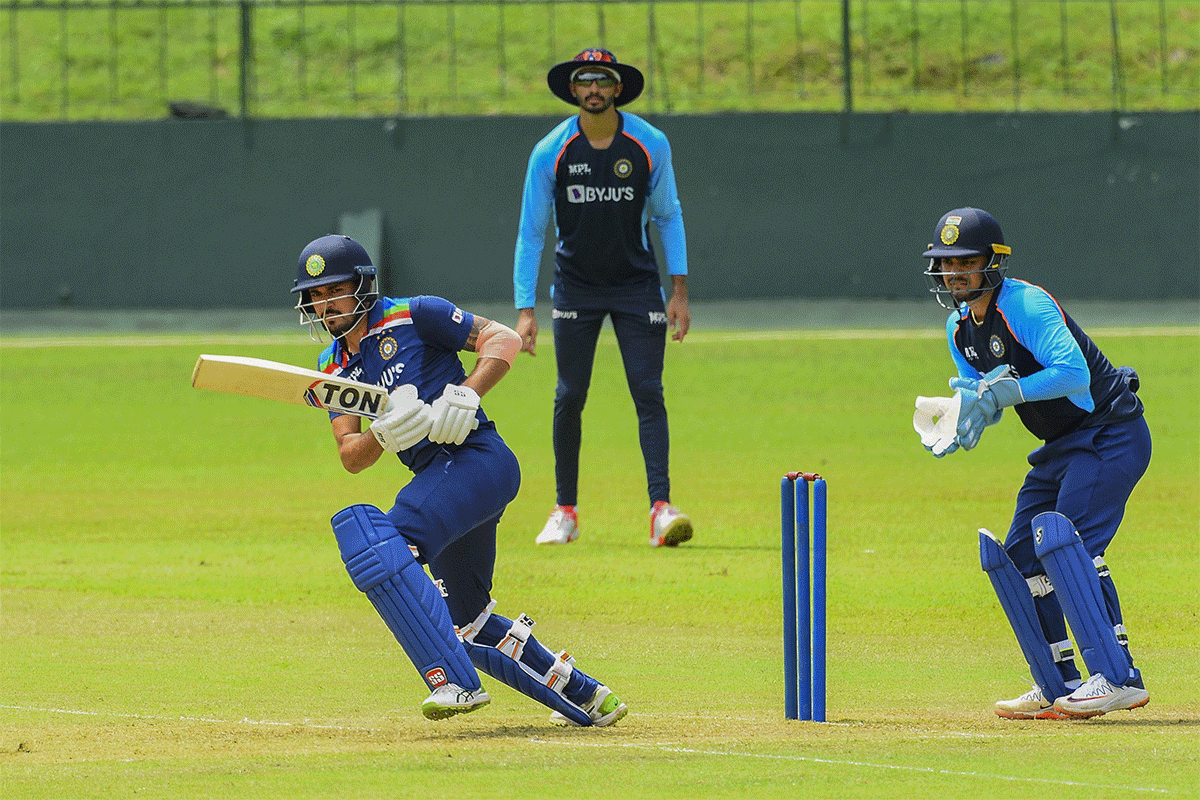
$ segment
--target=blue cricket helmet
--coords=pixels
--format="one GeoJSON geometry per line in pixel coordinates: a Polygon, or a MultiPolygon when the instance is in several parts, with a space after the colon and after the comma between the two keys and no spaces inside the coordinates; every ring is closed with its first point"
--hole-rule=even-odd
{"type": "Polygon", "coordinates": [[[929,244],[923,255],[930,260],[924,273],[939,304],[952,310],[959,306],[942,278],[941,259],[985,256],[989,260],[981,270],[982,278],[981,287],[966,302],[971,302],[985,292],[993,290],[1001,284],[1007,271],[1006,260],[1012,249],[1005,245],[1002,230],[996,219],[987,211],[971,207],[952,209],[940,218],[934,230],[935,243],[929,244]]]}
{"type": "Polygon", "coordinates": [[[352,316],[356,322],[372,308],[378,299],[378,294],[374,289],[376,270],[364,248],[354,239],[344,235],[330,234],[310,242],[300,254],[295,281],[290,293],[301,293],[294,309],[300,311],[300,324],[309,327],[310,337],[320,342],[319,330],[326,329],[326,322],[352,316]],[[327,313],[325,319],[317,317],[312,307],[311,289],[347,281],[357,281],[353,294],[357,301],[353,311],[332,316],[327,313]]]}
{"type": "Polygon", "coordinates": [[[364,248],[355,240],[345,235],[330,234],[310,242],[300,254],[296,278],[291,293],[303,292],[316,287],[349,280],[360,280],[360,291],[369,288],[377,271],[364,248]]]}
{"type": "Polygon", "coordinates": [[[991,257],[998,254],[1007,255],[1011,253],[1011,249],[1005,246],[1001,227],[994,217],[986,211],[976,208],[966,207],[952,210],[943,215],[936,226],[934,234],[937,241],[928,245],[924,256],[934,258],[985,255],[991,257]]]}

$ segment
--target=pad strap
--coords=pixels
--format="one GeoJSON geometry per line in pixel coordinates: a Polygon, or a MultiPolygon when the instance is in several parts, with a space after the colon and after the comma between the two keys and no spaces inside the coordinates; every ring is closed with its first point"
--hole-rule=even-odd
{"type": "Polygon", "coordinates": [[[498,602],[493,598],[474,621],[463,628],[459,629],[459,636],[464,642],[473,643],[476,637],[486,624],[498,602]]]}
{"type": "Polygon", "coordinates": [[[1038,575],[1025,579],[1029,586],[1032,597],[1043,597],[1053,592],[1054,588],[1048,577],[1044,575],[1038,575]]]}
{"type": "Polygon", "coordinates": [[[496,646],[497,650],[515,661],[520,661],[525,648],[526,643],[531,635],[535,622],[525,614],[522,614],[513,621],[510,629],[496,646]]]}
{"type": "Polygon", "coordinates": [[[544,678],[547,687],[561,695],[565,690],[574,672],[574,659],[565,651],[560,651],[556,656],[553,663],[544,678]]]}
{"type": "Polygon", "coordinates": [[[1075,653],[1072,641],[1068,639],[1050,644],[1051,650],[1055,663],[1061,663],[1068,660],[1073,662],[1075,653]]]}

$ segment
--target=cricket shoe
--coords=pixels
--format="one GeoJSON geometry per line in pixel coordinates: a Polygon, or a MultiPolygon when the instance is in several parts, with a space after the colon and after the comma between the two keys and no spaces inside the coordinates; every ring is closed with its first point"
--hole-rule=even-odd
{"type": "Polygon", "coordinates": [[[557,505],[541,532],[536,537],[536,544],[564,544],[575,541],[580,534],[575,506],[569,506],[557,505]]]}
{"type": "Polygon", "coordinates": [[[691,539],[693,535],[693,526],[689,517],[665,501],[656,501],[650,513],[650,535],[649,542],[652,547],[664,546],[673,547],[691,539]]]}
{"type": "Polygon", "coordinates": [[[1067,715],[1061,713],[1056,710],[1053,702],[1047,700],[1040,688],[1035,685],[1030,691],[1015,699],[998,701],[995,705],[995,712],[997,716],[1009,719],[1068,719],[1067,715]]]}
{"type": "Polygon", "coordinates": [[[483,689],[467,690],[455,684],[446,683],[436,688],[422,704],[422,714],[430,720],[446,719],[455,715],[473,711],[490,703],[491,698],[483,689]]]}
{"type": "MultiPolygon", "coordinates": [[[[580,707],[589,714],[592,727],[604,727],[614,724],[628,714],[628,707],[604,685],[600,685],[589,701],[580,707]]],[[[579,726],[581,724],[556,711],[551,714],[550,719],[553,724],[564,726],[579,726]]]]}
{"type": "Polygon", "coordinates": [[[1069,717],[1084,718],[1101,715],[1112,711],[1138,708],[1148,704],[1149,696],[1140,679],[1123,686],[1116,686],[1111,683],[1100,673],[1096,673],[1069,695],[1057,699],[1054,704],[1055,710],[1069,717]]]}

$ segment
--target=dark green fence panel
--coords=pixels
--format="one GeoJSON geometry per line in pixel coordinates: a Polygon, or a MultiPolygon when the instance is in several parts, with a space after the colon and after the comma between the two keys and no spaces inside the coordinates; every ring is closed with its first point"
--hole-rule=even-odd
{"type": "MultiPolygon", "coordinates": [[[[439,293],[464,302],[511,299],[511,263],[526,159],[532,146],[560,117],[496,118],[1,124],[0,307],[11,309],[70,307],[97,309],[257,308],[287,305],[296,256],[307,241],[336,229],[340,218],[372,208],[382,212],[381,260],[388,293],[439,293]]],[[[942,211],[966,203],[988,208],[999,218],[1014,249],[1010,274],[1027,277],[1066,299],[1196,298],[1200,292],[1200,113],[1163,112],[1126,116],[1107,114],[750,114],[651,118],[670,135],[687,228],[693,298],[704,300],[765,297],[914,298],[925,291],[920,253],[942,211]]]]}

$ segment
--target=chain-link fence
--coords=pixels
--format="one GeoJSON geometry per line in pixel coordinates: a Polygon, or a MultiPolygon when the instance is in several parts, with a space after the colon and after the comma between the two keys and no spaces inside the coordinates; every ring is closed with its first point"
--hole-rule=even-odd
{"type": "Polygon", "coordinates": [[[147,119],[167,114],[278,117],[553,113],[561,110],[544,85],[545,70],[587,46],[605,46],[646,73],[648,85],[638,110],[648,113],[691,113],[720,111],[1057,110],[1190,110],[1200,107],[1200,6],[1190,0],[655,0],[240,0],[63,0],[56,2],[0,2],[0,113],[6,119],[147,119]]]}

